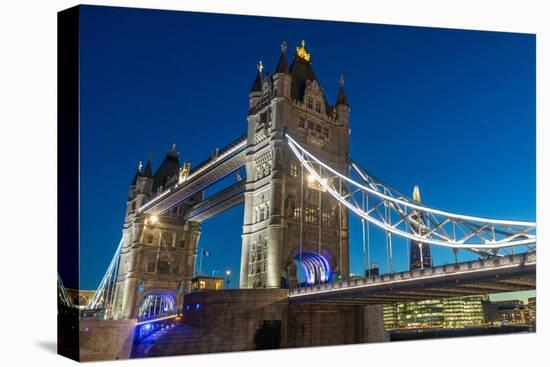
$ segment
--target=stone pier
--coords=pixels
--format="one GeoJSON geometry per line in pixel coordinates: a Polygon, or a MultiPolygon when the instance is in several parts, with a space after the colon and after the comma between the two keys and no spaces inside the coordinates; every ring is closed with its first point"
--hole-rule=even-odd
{"type": "Polygon", "coordinates": [[[80,351],[79,362],[89,361],[125,359],[130,358],[134,336],[136,321],[134,318],[129,320],[80,320],[79,325],[79,333],[80,351]]]}
{"type": "Polygon", "coordinates": [[[186,296],[185,300],[183,321],[154,342],[151,347],[145,348],[136,345],[133,357],[225,352],[332,345],[380,342],[389,341],[389,337],[383,326],[382,306],[300,304],[289,302],[287,289],[241,289],[194,293],[186,296]]]}

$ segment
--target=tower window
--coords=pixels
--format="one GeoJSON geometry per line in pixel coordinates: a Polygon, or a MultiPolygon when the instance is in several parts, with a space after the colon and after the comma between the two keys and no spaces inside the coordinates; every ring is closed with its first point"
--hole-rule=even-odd
{"type": "Polygon", "coordinates": [[[292,163],[290,166],[290,176],[292,177],[296,177],[298,176],[297,169],[298,169],[297,165],[292,163]]]}
{"type": "Polygon", "coordinates": [[[330,224],[330,217],[329,213],[324,212],[322,215],[322,224],[325,226],[329,226],[330,224]]]}
{"type": "Polygon", "coordinates": [[[161,241],[161,245],[164,246],[172,246],[173,238],[172,234],[170,233],[166,232],[162,234],[161,241]]]}
{"type": "Polygon", "coordinates": [[[317,224],[318,222],[318,213],[317,209],[311,208],[306,208],[305,213],[305,222],[310,223],[317,224]]]}
{"type": "Polygon", "coordinates": [[[158,273],[161,274],[169,274],[170,272],[170,264],[166,261],[159,261],[158,264],[158,273]]]}
{"type": "Polygon", "coordinates": [[[321,103],[318,101],[316,101],[315,106],[315,111],[318,113],[322,112],[321,111],[321,103]]]}
{"type": "Polygon", "coordinates": [[[307,97],[307,108],[309,109],[313,109],[313,101],[312,97],[307,97]]]}

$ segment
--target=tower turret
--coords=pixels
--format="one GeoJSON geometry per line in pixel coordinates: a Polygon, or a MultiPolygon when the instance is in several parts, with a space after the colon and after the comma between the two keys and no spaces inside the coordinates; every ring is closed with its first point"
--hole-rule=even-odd
{"type": "Polygon", "coordinates": [[[163,191],[173,183],[177,182],[180,167],[179,158],[179,153],[176,148],[176,144],[173,144],[169,151],[166,154],[165,158],[156,171],[152,179],[152,193],[157,194],[163,191]]]}
{"type": "Polygon", "coordinates": [[[340,86],[337,98],[335,107],[336,111],[337,119],[340,124],[348,126],[349,122],[349,118],[350,108],[346,96],[344,88],[344,78],[341,74],[339,81],[340,86]]]}
{"type": "Polygon", "coordinates": [[[151,174],[151,164],[150,157],[148,157],[147,165],[144,172],[142,172],[143,165],[141,161],[139,162],[137,170],[132,181],[131,181],[127,203],[126,220],[131,220],[130,217],[135,215],[139,207],[144,204],[146,198],[151,192],[152,179],[151,174]]]}
{"type": "Polygon", "coordinates": [[[251,89],[249,93],[249,111],[250,111],[259,103],[262,91],[262,72],[263,68],[262,61],[258,61],[260,62],[257,65],[257,73],[251,89]]]}
{"type": "Polygon", "coordinates": [[[281,55],[277,67],[273,76],[273,86],[274,90],[273,93],[274,97],[290,98],[292,96],[290,94],[292,79],[287,63],[286,57],[286,53],[287,47],[286,42],[283,41],[281,45],[281,55]]]}

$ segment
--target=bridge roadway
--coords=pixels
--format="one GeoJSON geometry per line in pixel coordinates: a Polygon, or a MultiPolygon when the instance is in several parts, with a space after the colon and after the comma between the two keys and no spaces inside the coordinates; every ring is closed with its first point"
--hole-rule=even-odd
{"type": "Polygon", "coordinates": [[[200,192],[229,174],[244,166],[247,152],[247,140],[246,135],[240,137],[232,143],[220,150],[218,150],[216,155],[192,169],[186,181],[168,188],[164,191],[150,200],[139,208],[139,212],[157,215],[159,215],[185,200],[200,192]]]}
{"type": "Polygon", "coordinates": [[[244,202],[244,195],[246,180],[241,180],[234,184],[199,203],[193,207],[185,214],[184,219],[187,220],[191,220],[201,222],[220,213],[244,202]]]}
{"type": "Polygon", "coordinates": [[[390,274],[361,278],[355,278],[345,281],[303,287],[291,290],[288,297],[291,302],[358,305],[363,304],[382,304],[474,295],[480,295],[501,292],[531,290],[536,289],[536,252],[512,255],[482,260],[478,260],[390,274]]]}

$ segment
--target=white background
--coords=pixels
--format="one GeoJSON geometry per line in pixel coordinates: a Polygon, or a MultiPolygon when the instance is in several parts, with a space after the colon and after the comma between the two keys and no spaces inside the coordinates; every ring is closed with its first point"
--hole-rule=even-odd
{"type": "MultiPolygon", "coordinates": [[[[67,365],[75,363],[55,354],[56,320],[56,12],[77,4],[72,1],[5,1],[0,4],[0,192],[0,358],[5,366],[18,365],[67,365]]],[[[336,0],[328,1],[219,1],[208,0],[160,1],[92,1],[95,4],[324,19],[378,23],[537,33],[537,193],[538,251],[537,334],[435,340],[337,347],[164,358],[99,363],[112,366],[153,364],[159,366],[186,364],[233,366],[239,365],[272,366],[305,364],[312,365],[408,365],[454,365],[527,366],[548,365],[550,345],[548,328],[549,310],[547,257],[549,212],[544,210],[549,203],[548,148],[544,143],[549,139],[548,116],[549,84],[550,10],[545,9],[545,1],[386,1],[373,4],[369,2],[336,0]]]]}

